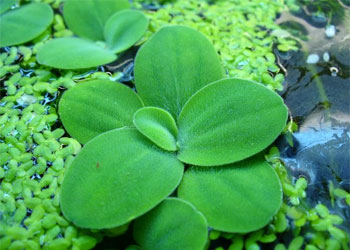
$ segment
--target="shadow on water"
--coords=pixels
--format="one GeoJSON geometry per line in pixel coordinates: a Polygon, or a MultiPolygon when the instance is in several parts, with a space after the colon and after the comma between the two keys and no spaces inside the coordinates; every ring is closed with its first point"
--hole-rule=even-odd
{"type": "Polygon", "coordinates": [[[293,145],[289,144],[286,137],[280,139],[277,143],[281,153],[281,158],[285,164],[291,176],[296,179],[301,176],[305,177],[309,183],[307,193],[309,205],[314,206],[320,202],[327,205],[333,211],[344,217],[346,222],[345,227],[349,229],[350,223],[350,209],[344,205],[332,206],[329,191],[329,183],[332,182],[336,188],[340,187],[349,192],[350,188],[350,30],[349,12],[343,22],[334,28],[335,34],[329,31],[330,25],[322,27],[317,27],[307,22],[307,19],[287,13],[281,16],[277,22],[286,26],[292,23],[292,27],[303,26],[303,30],[299,33],[305,35],[299,41],[303,50],[296,52],[281,53],[275,51],[287,73],[284,85],[284,89],[281,94],[290,110],[293,120],[297,122],[299,129],[293,135],[293,145]]]}

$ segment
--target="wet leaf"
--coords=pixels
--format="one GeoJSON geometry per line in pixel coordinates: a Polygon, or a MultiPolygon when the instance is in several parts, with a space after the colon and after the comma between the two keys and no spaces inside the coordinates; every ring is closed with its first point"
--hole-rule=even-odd
{"type": "Polygon", "coordinates": [[[239,79],[224,79],[211,84],[203,88],[190,98],[184,107],[178,119],[179,136],[179,145],[180,149],[178,158],[185,163],[202,166],[213,166],[231,163],[247,158],[261,151],[273,142],[281,132],[286,124],[287,116],[287,109],[283,102],[282,98],[272,91],[262,85],[251,81],[239,79]]]}
{"type": "Polygon", "coordinates": [[[134,239],[146,250],[163,249],[182,250],[203,250],[207,241],[208,233],[206,218],[190,203],[181,199],[175,198],[167,198],[155,208],[140,218],[136,220],[134,227],[134,239]]]}
{"type": "Polygon", "coordinates": [[[178,189],[178,195],[179,197],[192,203],[207,218],[209,226],[217,230],[227,232],[247,233],[261,228],[267,224],[280,208],[282,200],[282,194],[281,185],[277,175],[270,165],[266,163],[263,157],[260,155],[247,160],[225,166],[208,168],[196,167],[190,167],[185,173],[182,181],[178,189]]]}
{"type": "Polygon", "coordinates": [[[104,30],[104,34],[106,42],[109,48],[116,53],[121,52],[131,47],[135,43],[140,40],[143,35],[146,31],[148,26],[148,21],[146,17],[142,12],[133,10],[124,10],[117,13],[110,17],[105,25],[104,30]]]}
{"type": "Polygon", "coordinates": [[[7,11],[8,10],[18,2],[17,0],[4,0],[0,1],[0,14],[1,14],[7,11]]]}
{"type": "Polygon", "coordinates": [[[106,80],[95,80],[81,83],[65,92],[59,103],[59,113],[62,123],[69,134],[80,142],[84,144],[88,141],[101,133],[117,128],[133,125],[133,113],[143,106],[142,102],[135,92],[124,85],[106,80]]]}
{"type": "Polygon", "coordinates": [[[135,83],[139,94],[145,103],[145,105],[160,107],[170,112],[176,120],[185,103],[194,93],[202,87],[212,82],[223,78],[223,70],[215,50],[207,38],[197,31],[187,27],[181,26],[170,26],[161,29],[147,42],[139,50],[135,60],[135,83]]]}
{"type": "Polygon", "coordinates": [[[60,200],[61,206],[64,216],[78,226],[84,228],[99,229],[116,227],[125,224],[150,210],[172,193],[182,178],[184,166],[176,158],[174,154],[165,152],[158,149],[147,139],[135,129],[123,128],[106,132],[96,137],[86,144],[67,170],[62,186],[60,200]]]}
{"type": "Polygon", "coordinates": [[[137,111],[134,115],[134,119],[133,121],[135,126],[139,131],[158,146],[166,150],[171,151],[176,151],[176,140],[178,131],[176,125],[174,118],[166,111],[162,109],[154,107],[144,107],[137,111]]]}
{"type": "MultiPolygon", "coordinates": [[[[27,42],[33,39],[42,33],[52,23],[53,17],[53,13],[52,9],[48,4],[42,3],[31,3],[15,9],[6,11],[6,12],[0,15],[0,21],[1,25],[0,34],[0,47],[2,47],[20,44],[27,42]]],[[[2,6],[2,8],[6,9],[5,7],[2,6]]]]}
{"type": "Polygon", "coordinates": [[[96,43],[81,38],[69,37],[65,37],[51,40],[45,44],[38,50],[37,59],[40,64],[46,65],[54,68],[67,69],[73,69],[90,68],[109,63],[116,60],[117,56],[111,51],[96,44],[96,43]]]}
{"type": "Polygon", "coordinates": [[[129,8],[131,6],[127,0],[84,0],[84,2],[75,0],[66,0],[64,3],[63,15],[69,29],[73,31],[77,35],[81,37],[88,38],[96,41],[99,40],[104,40],[103,29],[104,31],[104,26],[109,18],[118,11],[129,8]]]}

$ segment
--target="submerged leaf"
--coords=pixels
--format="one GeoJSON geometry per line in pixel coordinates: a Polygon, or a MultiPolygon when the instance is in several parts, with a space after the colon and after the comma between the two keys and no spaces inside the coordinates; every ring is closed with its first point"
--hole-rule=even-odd
{"type": "Polygon", "coordinates": [[[107,49],[103,48],[99,46],[94,42],[79,38],[71,37],[65,37],[51,40],[38,49],[37,59],[40,64],[46,65],[54,68],[65,69],[73,69],[90,68],[109,63],[116,60],[117,56],[111,51],[107,49]]]}
{"type": "Polygon", "coordinates": [[[134,227],[134,236],[136,241],[141,245],[144,250],[164,249],[179,250],[203,250],[207,241],[208,233],[206,218],[190,203],[181,199],[175,198],[168,198],[148,213],[136,220],[134,227]]]}
{"type": "Polygon", "coordinates": [[[135,129],[123,128],[106,132],[89,141],[67,169],[62,186],[60,197],[61,208],[65,217],[79,227],[95,229],[112,228],[122,225],[149,211],[174,191],[182,178],[184,167],[176,158],[174,154],[162,151],[157,148],[146,138],[135,129]]]}
{"type": "Polygon", "coordinates": [[[118,11],[129,8],[131,6],[127,0],[86,0],[82,1],[72,0],[66,0],[64,3],[63,15],[69,29],[73,31],[77,35],[81,37],[88,38],[96,41],[99,40],[103,41],[104,37],[103,32],[104,26],[109,18],[118,11]]]}
{"type": "Polygon", "coordinates": [[[169,151],[176,151],[176,140],[178,131],[176,125],[175,121],[171,114],[164,110],[159,108],[153,107],[144,107],[137,111],[134,115],[134,119],[133,121],[135,126],[138,130],[140,132],[157,145],[162,148],[169,151]]]}
{"type": "Polygon", "coordinates": [[[0,22],[1,26],[0,33],[0,47],[2,47],[20,44],[27,42],[33,39],[42,33],[52,23],[53,19],[53,13],[52,9],[49,4],[43,3],[31,3],[23,6],[12,10],[9,10],[4,13],[0,15],[0,22]]]}
{"type": "Polygon", "coordinates": [[[94,81],[84,82],[66,91],[60,101],[59,106],[59,112],[62,123],[69,134],[80,142],[84,144],[88,141],[101,133],[117,128],[133,125],[133,113],[143,106],[142,102],[135,92],[124,85],[106,80],[92,80],[94,81]]]}
{"type": "Polygon", "coordinates": [[[160,107],[168,111],[177,119],[179,114],[187,100],[198,90],[204,86],[212,82],[223,78],[223,69],[220,64],[219,58],[209,40],[197,31],[187,27],[181,26],[170,26],[161,29],[148,41],[144,44],[138,52],[135,61],[135,83],[139,94],[146,105],[160,107]]]}
{"type": "Polygon", "coordinates": [[[235,162],[251,156],[261,151],[273,142],[281,132],[286,124],[287,116],[287,109],[283,102],[282,98],[274,92],[259,84],[248,80],[236,79],[224,79],[211,84],[203,88],[190,98],[184,107],[179,117],[178,123],[179,133],[179,145],[180,149],[178,158],[185,163],[202,166],[216,166],[235,162]]]}
{"type": "Polygon", "coordinates": [[[104,34],[106,42],[109,48],[116,53],[121,52],[131,47],[135,43],[140,40],[144,33],[147,31],[148,21],[146,17],[142,12],[133,10],[125,10],[117,13],[110,17],[106,24],[104,28],[104,34]]]}
{"type": "Polygon", "coordinates": [[[209,168],[193,167],[189,168],[185,173],[182,181],[178,189],[178,196],[192,203],[207,218],[209,226],[217,230],[228,232],[247,233],[258,229],[266,225],[277,212],[281,206],[282,198],[282,191],[278,176],[269,164],[259,155],[247,160],[225,166],[209,168]]]}

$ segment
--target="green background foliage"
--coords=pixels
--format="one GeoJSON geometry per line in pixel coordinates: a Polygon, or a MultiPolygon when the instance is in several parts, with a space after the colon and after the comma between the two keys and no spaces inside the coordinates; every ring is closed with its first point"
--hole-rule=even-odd
{"type": "MultiPolygon", "coordinates": [[[[2,5],[1,8],[4,13],[0,14],[0,21],[1,25],[0,36],[0,47],[10,46],[12,45],[21,44],[31,40],[41,34],[52,23],[53,19],[53,12],[51,8],[48,4],[42,3],[32,3],[19,8],[13,9],[8,9],[9,5],[2,5]]],[[[11,1],[12,6],[13,1],[11,1]]]]}
{"type": "Polygon", "coordinates": [[[73,31],[76,34],[81,37],[90,39],[94,41],[104,40],[104,27],[108,19],[115,13],[122,10],[127,9],[131,6],[127,0],[102,1],[100,0],[84,0],[84,3],[74,0],[66,0],[64,4],[64,8],[63,15],[69,29],[73,31]]]}

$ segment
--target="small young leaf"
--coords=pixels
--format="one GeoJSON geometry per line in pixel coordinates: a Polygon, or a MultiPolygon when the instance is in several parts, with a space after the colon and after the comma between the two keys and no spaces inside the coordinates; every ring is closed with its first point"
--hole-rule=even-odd
{"type": "Polygon", "coordinates": [[[135,61],[135,83],[139,94],[146,105],[160,107],[169,111],[176,120],[179,114],[187,100],[198,90],[204,86],[212,82],[223,78],[223,69],[220,64],[219,58],[215,50],[207,38],[197,31],[187,27],[181,26],[170,26],[161,29],[149,40],[144,44],[138,52],[135,61]]]}
{"type": "Polygon", "coordinates": [[[179,137],[180,150],[178,156],[181,161],[190,164],[202,166],[216,166],[235,162],[251,156],[261,151],[274,141],[284,128],[287,118],[287,109],[283,102],[282,98],[272,91],[262,85],[248,80],[236,79],[224,79],[211,84],[203,88],[190,98],[184,107],[178,119],[179,137]]]}
{"type": "Polygon", "coordinates": [[[124,85],[106,80],[94,80],[92,81],[84,82],[66,91],[60,101],[59,106],[59,113],[62,123],[69,134],[80,142],[84,144],[88,141],[101,133],[117,128],[133,125],[133,115],[137,110],[143,106],[142,102],[135,92],[124,85]]]}
{"type": "Polygon", "coordinates": [[[152,209],[174,191],[182,178],[184,167],[176,158],[174,154],[159,150],[146,138],[135,129],[129,128],[123,128],[106,132],[89,141],[75,159],[67,170],[62,186],[60,197],[61,208],[65,217],[79,227],[94,229],[112,228],[125,224],[152,209]]]}
{"type": "Polygon", "coordinates": [[[0,14],[1,14],[7,11],[8,10],[19,1],[17,0],[1,0],[0,3],[0,14]]]}
{"type": "Polygon", "coordinates": [[[146,214],[136,220],[134,227],[134,239],[140,244],[144,250],[164,249],[179,250],[203,250],[207,241],[208,233],[206,218],[190,203],[181,199],[175,198],[167,198],[155,208],[146,214]]]}
{"type": "Polygon", "coordinates": [[[88,38],[95,41],[100,40],[104,40],[103,30],[105,25],[107,21],[112,15],[121,10],[129,8],[131,6],[127,0],[86,0],[82,1],[72,0],[66,0],[64,3],[63,15],[69,29],[73,31],[77,35],[81,37],[88,38]]]}
{"type": "Polygon", "coordinates": [[[176,125],[175,121],[171,114],[164,110],[159,108],[153,107],[145,107],[138,110],[134,115],[134,119],[133,121],[136,128],[144,135],[158,146],[166,150],[171,151],[176,151],[176,140],[178,131],[176,125]]]}
{"type": "Polygon", "coordinates": [[[107,49],[103,48],[99,46],[95,43],[81,38],[69,37],[65,37],[51,40],[45,44],[38,50],[37,59],[39,63],[45,65],[56,68],[63,69],[73,69],[90,68],[109,63],[116,60],[117,56],[111,51],[107,49]]]}
{"type": "Polygon", "coordinates": [[[109,18],[104,28],[104,35],[108,46],[113,52],[118,53],[123,51],[129,48],[140,39],[146,31],[148,26],[148,21],[146,17],[142,12],[133,10],[124,10],[115,14],[109,18]]]}
{"type": "Polygon", "coordinates": [[[0,33],[0,47],[2,47],[20,44],[27,42],[33,39],[42,33],[50,25],[53,20],[53,13],[52,9],[48,4],[42,3],[31,3],[23,6],[12,10],[9,10],[4,13],[0,15],[0,22],[1,26],[0,33]]]}
{"type": "Polygon", "coordinates": [[[207,218],[209,226],[217,230],[227,232],[247,233],[258,229],[266,225],[279,209],[282,201],[282,194],[281,185],[277,175],[270,165],[266,163],[262,156],[259,155],[247,160],[225,166],[209,168],[195,167],[189,168],[185,173],[182,181],[178,189],[178,195],[179,197],[192,203],[207,218]]]}

